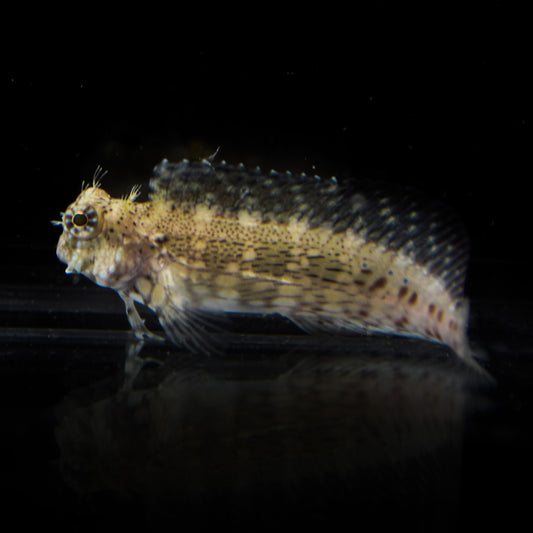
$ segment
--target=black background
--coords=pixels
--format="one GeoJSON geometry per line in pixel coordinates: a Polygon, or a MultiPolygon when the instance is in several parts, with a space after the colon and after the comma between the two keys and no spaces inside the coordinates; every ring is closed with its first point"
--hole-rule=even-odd
{"type": "MultiPolygon", "coordinates": [[[[396,6],[378,2],[359,7],[252,4],[241,7],[158,5],[111,13],[109,7],[83,6],[79,13],[47,10],[6,15],[1,73],[3,139],[2,144],[2,274],[4,286],[49,287],[70,284],[54,252],[60,230],[48,224],[76,198],[83,180],[90,180],[98,164],[109,171],[102,186],[116,197],[126,193],[135,182],[146,185],[154,165],[163,158],[206,157],[220,147],[220,158],[230,162],[344,178],[364,176],[413,185],[451,204],[464,218],[473,250],[466,291],[473,301],[492,301],[497,329],[477,321],[476,337],[504,338],[508,302],[522,302],[526,315],[515,312],[507,319],[530,339],[529,304],[533,293],[530,272],[531,194],[531,26],[523,10],[507,2],[396,6]]],[[[521,515],[520,490],[512,490],[512,504],[494,495],[503,483],[510,485],[532,470],[526,459],[531,441],[522,435],[532,410],[530,364],[500,362],[504,397],[514,405],[504,444],[483,452],[484,442],[476,442],[481,459],[469,474],[473,510],[470,517],[475,524],[477,510],[502,505],[496,515],[502,520],[521,515]],[[504,456],[484,470],[483,460],[491,461],[498,452],[504,456]],[[472,482],[480,474],[481,485],[472,482]]],[[[11,393],[22,383],[29,397],[53,404],[62,391],[46,388],[37,374],[19,371],[3,375],[3,414],[15,420],[11,393]]],[[[32,319],[24,315],[20,323],[30,327],[32,319]]],[[[482,524],[490,523],[490,513],[479,518],[482,524]]],[[[43,432],[32,429],[37,442],[43,432]]],[[[46,373],[45,361],[35,367],[46,373]]],[[[22,431],[13,442],[25,440],[22,431]]]]}

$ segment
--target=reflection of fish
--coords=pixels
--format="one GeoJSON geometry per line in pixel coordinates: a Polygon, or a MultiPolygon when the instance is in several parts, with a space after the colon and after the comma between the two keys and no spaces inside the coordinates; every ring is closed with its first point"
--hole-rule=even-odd
{"type": "Polygon", "coordinates": [[[128,317],[138,337],[149,334],[132,301],[142,302],[155,311],[167,335],[175,342],[198,352],[209,352],[212,346],[204,328],[211,312],[281,313],[307,331],[385,333],[419,337],[447,344],[465,358],[468,353],[466,334],[468,306],[463,294],[468,248],[464,229],[456,216],[440,204],[426,200],[414,191],[387,187],[364,181],[338,183],[335,178],[329,179],[247,169],[209,161],[170,163],[165,159],[154,169],[149,202],[135,202],[137,189],[126,199],[113,199],[96,183],[84,190],[62,216],[63,231],[57,249],[58,257],[68,265],[67,272],[80,272],[98,284],[115,289],[125,301],[128,317]]]}
{"type": "MultiPolygon", "coordinates": [[[[316,519],[316,512],[304,512],[301,503],[339,505],[338,509],[351,513],[356,509],[358,522],[369,504],[379,507],[386,500],[389,510],[395,501],[410,510],[410,525],[430,502],[459,502],[460,461],[465,416],[483,407],[483,397],[469,373],[455,361],[447,360],[438,346],[424,346],[429,356],[402,357],[384,342],[372,343],[372,353],[362,347],[354,358],[349,347],[332,341],[324,357],[324,343],[304,342],[298,349],[290,348],[290,358],[266,359],[250,346],[214,368],[186,358],[180,359],[179,370],[173,363],[142,373],[134,388],[119,391],[106,397],[91,388],[66,396],[56,411],[58,422],[55,433],[60,452],[60,463],[65,482],[79,493],[120,494],[123,499],[135,494],[135,505],[159,506],[162,502],[173,515],[186,502],[183,512],[191,512],[189,504],[216,505],[221,509],[239,511],[251,515],[256,526],[259,509],[277,512],[289,505],[298,515],[298,525],[306,517],[316,519]],[[242,355],[248,356],[249,364],[240,360],[242,355]]],[[[381,513],[374,509],[372,525],[381,513]]],[[[328,525],[336,514],[327,513],[328,525]]],[[[452,510],[447,503],[445,517],[452,510]]]]}

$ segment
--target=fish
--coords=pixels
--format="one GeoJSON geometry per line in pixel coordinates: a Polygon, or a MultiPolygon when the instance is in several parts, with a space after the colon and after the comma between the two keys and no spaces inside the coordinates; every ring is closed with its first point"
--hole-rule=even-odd
{"type": "Polygon", "coordinates": [[[195,161],[186,159],[173,163],[165,159],[154,167],[147,201],[138,201],[139,186],[123,199],[113,198],[101,187],[101,171],[96,173],[91,186],[87,185],[55,223],[63,228],[57,247],[57,257],[67,265],[66,272],[82,274],[100,286],[111,288],[122,298],[132,330],[139,339],[157,336],[148,331],[134,304],[144,304],[156,314],[166,336],[177,345],[204,355],[216,352],[216,317],[228,313],[281,314],[309,334],[386,334],[413,337],[447,345],[463,360],[471,356],[467,335],[469,303],[464,291],[470,243],[462,220],[450,207],[408,187],[365,179],[337,179],[228,164],[209,158],[195,161]]]}

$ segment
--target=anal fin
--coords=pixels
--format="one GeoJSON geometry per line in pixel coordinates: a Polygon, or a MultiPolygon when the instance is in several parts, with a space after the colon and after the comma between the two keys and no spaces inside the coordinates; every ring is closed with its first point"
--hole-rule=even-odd
{"type": "Polygon", "coordinates": [[[289,316],[288,318],[304,331],[312,335],[321,334],[327,334],[331,335],[340,334],[354,334],[368,335],[378,331],[383,331],[382,329],[374,328],[371,325],[342,317],[315,316],[305,315],[289,316]]]}
{"type": "Polygon", "coordinates": [[[158,313],[159,320],[167,335],[176,345],[183,346],[195,353],[199,353],[205,355],[215,355],[223,352],[223,344],[215,334],[224,331],[223,324],[223,318],[217,314],[204,312],[189,308],[182,309],[172,305],[168,305],[158,313]]]}

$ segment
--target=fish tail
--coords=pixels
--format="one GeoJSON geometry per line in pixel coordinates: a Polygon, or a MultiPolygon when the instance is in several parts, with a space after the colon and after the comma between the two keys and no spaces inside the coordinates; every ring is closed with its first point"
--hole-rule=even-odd
{"type": "Polygon", "coordinates": [[[481,352],[473,350],[468,340],[467,329],[469,319],[470,303],[468,299],[463,297],[457,300],[456,307],[456,316],[458,324],[460,324],[457,337],[450,343],[461,360],[463,362],[479,376],[483,378],[490,384],[494,384],[495,380],[487,370],[483,367],[479,361],[487,358],[481,352]]]}

